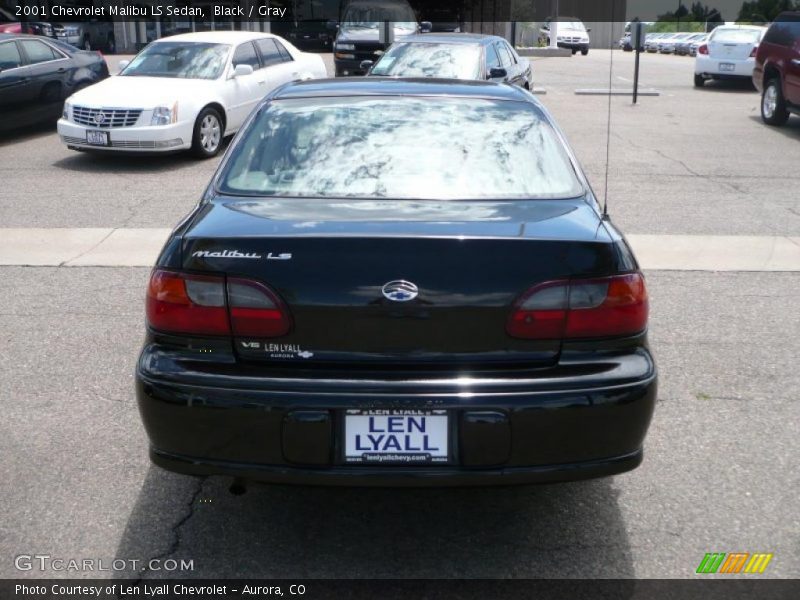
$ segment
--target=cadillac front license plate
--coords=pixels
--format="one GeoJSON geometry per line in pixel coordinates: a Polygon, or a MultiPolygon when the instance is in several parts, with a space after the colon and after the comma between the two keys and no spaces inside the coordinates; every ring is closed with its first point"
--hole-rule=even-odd
{"type": "Polygon", "coordinates": [[[108,132],[103,131],[87,130],[86,135],[87,143],[91,145],[108,146],[109,144],[108,132]]]}
{"type": "Polygon", "coordinates": [[[379,463],[408,464],[447,463],[449,454],[449,427],[447,410],[367,410],[349,409],[345,415],[345,462],[350,463],[374,464],[379,463]]]}

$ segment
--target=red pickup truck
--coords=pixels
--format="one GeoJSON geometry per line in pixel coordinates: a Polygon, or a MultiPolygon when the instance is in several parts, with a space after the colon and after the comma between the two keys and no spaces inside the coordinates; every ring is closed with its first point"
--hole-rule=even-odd
{"type": "Polygon", "coordinates": [[[800,12],[786,12],[780,14],[769,28],[757,49],[753,74],[753,84],[762,93],[761,112],[763,121],[767,124],[777,126],[785,124],[791,113],[800,115],[800,12]]]}

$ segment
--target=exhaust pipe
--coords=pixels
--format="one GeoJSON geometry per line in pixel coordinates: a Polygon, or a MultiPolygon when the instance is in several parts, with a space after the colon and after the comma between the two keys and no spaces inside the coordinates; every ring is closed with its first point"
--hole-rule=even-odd
{"type": "Polygon", "coordinates": [[[241,478],[234,478],[234,479],[228,491],[233,495],[240,496],[247,492],[247,488],[246,481],[241,478]]]}

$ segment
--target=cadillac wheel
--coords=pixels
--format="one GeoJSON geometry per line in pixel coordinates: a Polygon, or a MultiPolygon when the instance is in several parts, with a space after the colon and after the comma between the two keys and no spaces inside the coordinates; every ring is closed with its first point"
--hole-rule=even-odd
{"type": "Polygon", "coordinates": [[[215,156],[219,151],[223,133],[223,124],[219,113],[214,108],[205,108],[198,117],[195,125],[192,150],[198,157],[205,158],[215,156]]]}

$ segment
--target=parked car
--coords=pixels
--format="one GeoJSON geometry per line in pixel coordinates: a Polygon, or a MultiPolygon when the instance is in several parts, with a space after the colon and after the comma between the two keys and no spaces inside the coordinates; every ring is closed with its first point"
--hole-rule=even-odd
{"type": "Polygon", "coordinates": [[[693,41],[689,45],[689,56],[696,57],[700,46],[707,42],[709,34],[704,34],[703,36],[693,41]]]}
{"type": "Polygon", "coordinates": [[[552,29],[552,23],[556,21],[556,41],[558,47],[570,49],[573,55],[580,51],[582,55],[588,55],[591,43],[589,35],[590,29],[587,29],[580,19],[573,17],[567,17],[559,16],[557,17],[549,17],[545,20],[540,29],[539,38],[540,45],[550,45],[550,36],[552,29]]]}
{"type": "Polygon", "coordinates": [[[800,12],[786,12],[779,15],[769,28],[757,50],[752,78],[755,86],[762,95],[761,110],[762,119],[766,124],[779,126],[785,124],[791,112],[800,116],[800,12]]]}
{"type": "Polygon", "coordinates": [[[113,22],[109,20],[94,20],[83,22],[73,22],[65,24],[57,24],[54,29],[57,39],[84,50],[100,50],[110,53],[116,52],[116,45],[113,22]]]}
{"type": "MultiPolygon", "coordinates": [[[[303,50],[318,50],[330,52],[332,48],[333,40],[332,32],[324,21],[314,21],[300,20],[293,24],[285,37],[293,44],[297,47],[303,50]]],[[[278,34],[277,28],[271,30],[278,34]]]]}
{"type": "Polygon", "coordinates": [[[50,23],[37,21],[20,21],[15,15],[4,8],[0,7],[0,33],[18,34],[23,33],[48,37],[55,37],[53,27],[50,23]]]}
{"type": "Polygon", "coordinates": [[[756,51],[766,28],[754,26],[719,26],[710,33],[707,41],[699,46],[695,60],[694,83],[695,87],[703,87],[707,79],[752,79],[756,51]]]}
{"type": "Polygon", "coordinates": [[[122,61],[120,75],[71,96],[65,104],[64,115],[58,123],[58,131],[64,144],[75,150],[163,152],[190,149],[199,157],[212,157],[219,151],[223,138],[236,132],[258,101],[271,90],[287,82],[327,76],[324,63],[319,55],[302,52],[281,38],[269,34],[238,31],[179,34],[151,43],[129,63],[122,61]]]}
{"type": "Polygon", "coordinates": [[[147,333],[136,371],[136,396],[155,464],[180,473],[229,475],[249,480],[322,484],[395,485],[501,484],[567,480],[606,476],[635,468],[642,461],[642,446],[656,400],[656,367],[647,345],[648,299],[643,276],[623,236],[603,214],[581,168],[551,116],[534,96],[515,86],[478,82],[368,77],[302,82],[279,88],[261,103],[231,146],[196,209],[173,231],[151,274],[146,300],[147,333]]]}
{"type": "Polygon", "coordinates": [[[645,50],[650,53],[654,53],[658,52],[658,41],[667,36],[673,35],[671,33],[654,33],[646,35],[645,50]]]}
{"type": "Polygon", "coordinates": [[[618,43],[619,48],[626,52],[633,51],[633,47],[631,41],[631,33],[629,32],[623,35],[620,39],[618,43]]]}
{"type": "Polygon", "coordinates": [[[677,45],[695,35],[691,33],[678,33],[659,42],[659,52],[665,54],[671,54],[676,53],[676,49],[677,45]]]}
{"type": "Polygon", "coordinates": [[[108,77],[109,73],[104,58],[94,52],[81,51],[48,38],[23,34],[0,34],[0,115],[0,130],[7,130],[50,119],[54,121],[62,112],[64,99],[71,94],[108,77]]]}
{"type": "Polygon", "coordinates": [[[415,13],[406,0],[352,0],[344,4],[342,23],[330,23],[331,27],[338,29],[334,43],[335,76],[362,75],[367,72],[360,65],[366,60],[375,61],[388,49],[391,43],[401,41],[410,35],[430,32],[433,25],[429,22],[417,23],[415,13]],[[385,23],[390,22],[389,32],[391,40],[386,38],[385,23]]]}
{"type": "Polygon", "coordinates": [[[368,76],[411,77],[424,77],[490,80],[518,85],[527,89],[532,89],[532,70],[529,60],[519,56],[503,37],[479,34],[431,34],[410,36],[392,45],[374,66],[369,60],[361,64],[362,68],[369,69],[368,76]]]}
{"type": "Polygon", "coordinates": [[[707,34],[703,33],[694,33],[675,44],[674,54],[678,55],[685,56],[690,54],[691,50],[690,49],[693,43],[703,41],[707,34]]]}

